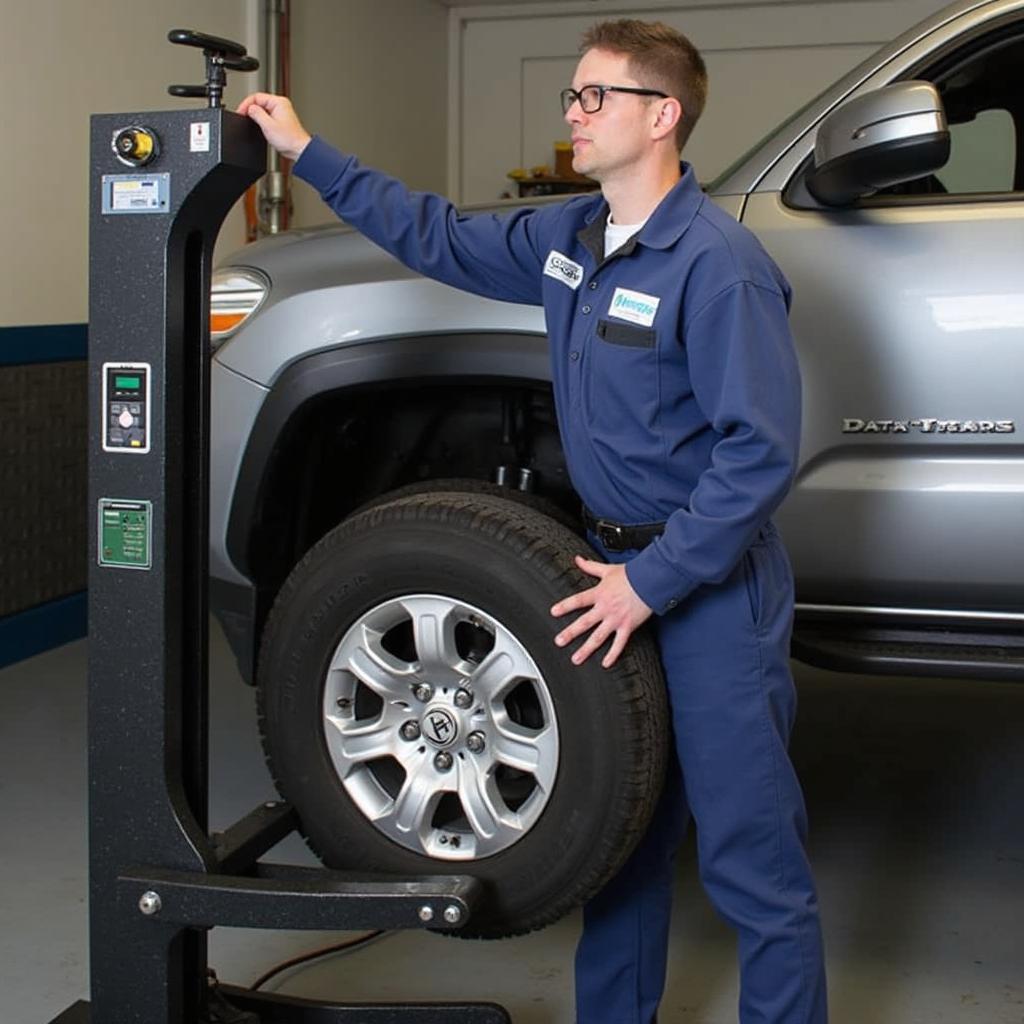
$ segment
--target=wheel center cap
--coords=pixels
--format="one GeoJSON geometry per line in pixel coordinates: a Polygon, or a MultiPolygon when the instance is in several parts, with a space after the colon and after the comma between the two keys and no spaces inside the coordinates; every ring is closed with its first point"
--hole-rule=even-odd
{"type": "Polygon", "coordinates": [[[440,748],[450,747],[458,737],[459,725],[457,718],[451,711],[442,706],[435,706],[427,709],[421,720],[421,733],[429,742],[440,748]]]}

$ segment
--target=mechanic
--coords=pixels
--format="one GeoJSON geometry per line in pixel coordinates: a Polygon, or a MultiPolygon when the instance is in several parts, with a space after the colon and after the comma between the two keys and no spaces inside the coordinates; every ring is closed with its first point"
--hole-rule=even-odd
{"type": "Polygon", "coordinates": [[[606,645],[602,665],[614,664],[632,632],[653,615],[667,681],[678,758],[651,828],[622,871],[587,905],[576,960],[577,1024],[651,1024],[665,984],[674,857],[691,815],[696,825],[700,878],[715,907],[738,934],[742,1024],[823,1024],[827,1017],[822,943],[815,889],[805,849],[806,808],[787,750],[796,697],[788,660],[793,607],[792,569],[771,518],[796,472],[801,384],[788,322],[789,284],[752,235],[703,196],[694,169],[678,157],[704,106],[707,81],[703,58],[685,37],[663,24],[624,20],[601,23],[585,33],[572,87],[561,93],[572,136],[574,170],[599,181],[602,192],[507,215],[462,216],[441,196],[413,192],[306,132],[287,99],[259,92],[238,106],[339,216],[412,268],[447,284],[495,299],[544,305],[550,341],[557,412],[569,474],[582,499],[590,538],[609,560],[577,562],[597,584],[556,604],[552,614],[581,613],[555,637],[560,646],[584,637],[571,659],[577,665],[606,645]]]}

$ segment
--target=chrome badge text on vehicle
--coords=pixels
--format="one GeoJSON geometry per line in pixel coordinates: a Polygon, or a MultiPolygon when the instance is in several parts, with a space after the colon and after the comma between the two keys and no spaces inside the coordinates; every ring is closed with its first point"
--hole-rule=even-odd
{"type": "Polygon", "coordinates": [[[935,433],[1015,433],[1015,422],[1011,420],[946,420],[934,418],[926,418],[903,420],[844,418],[842,427],[843,433],[907,433],[912,432],[935,433]]]}

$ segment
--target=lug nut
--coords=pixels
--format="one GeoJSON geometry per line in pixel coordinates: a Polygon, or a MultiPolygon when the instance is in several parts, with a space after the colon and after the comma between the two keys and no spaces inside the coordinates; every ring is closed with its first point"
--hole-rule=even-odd
{"type": "Polygon", "coordinates": [[[472,693],[468,690],[464,688],[459,688],[454,695],[454,702],[455,706],[461,709],[467,709],[471,707],[474,699],[472,693]]]}
{"type": "Polygon", "coordinates": [[[408,741],[412,741],[417,740],[420,736],[420,728],[418,722],[414,720],[409,720],[402,724],[400,731],[402,738],[408,741]]]}
{"type": "Polygon", "coordinates": [[[453,759],[450,753],[446,751],[440,751],[435,755],[434,764],[437,769],[445,772],[451,769],[453,765],[453,759]]]}
{"type": "Polygon", "coordinates": [[[455,905],[448,905],[445,909],[443,913],[444,920],[449,924],[453,925],[458,924],[462,917],[462,913],[459,907],[455,905]]]}
{"type": "Polygon", "coordinates": [[[469,750],[474,753],[479,753],[483,751],[485,747],[486,739],[484,733],[477,731],[469,734],[466,740],[466,745],[469,750]]]}
{"type": "Polygon", "coordinates": [[[413,690],[414,695],[416,699],[423,703],[429,702],[433,695],[433,688],[428,684],[422,683],[416,685],[413,690]]]}

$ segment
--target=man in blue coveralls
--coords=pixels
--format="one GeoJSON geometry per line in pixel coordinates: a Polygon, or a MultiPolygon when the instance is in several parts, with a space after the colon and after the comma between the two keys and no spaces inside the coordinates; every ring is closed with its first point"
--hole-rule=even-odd
{"type": "Polygon", "coordinates": [[[796,702],[788,660],[793,600],[791,566],[769,517],[787,492],[796,469],[800,414],[799,374],[788,324],[789,284],[752,235],[703,196],[692,168],[678,157],[703,108],[707,82],[703,58],[686,38],[663,24],[626,20],[598,24],[585,35],[572,87],[562,92],[562,105],[572,132],[573,168],[600,182],[601,193],[506,215],[461,216],[443,197],[414,192],[306,133],[287,99],[257,92],[239,105],[337,214],[412,268],[448,284],[500,300],[544,305],[550,341],[557,412],[569,473],[584,503],[589,535],[609,561],[578,560],[597,584],[555,605],[553,615],[580,612],[557,636],[559,646],[584,638],[571,659],[577,665],[606,645],[602,665],[614,664],[633,631],[653,615],[666,675],[678,757],[650,831],[617,877],[587,906],[576,961],[577,1024],[651,1024],[665,984],[674,855],[692,814],[696,827],[701,880],[711,900],[739,937],[742,1024],[824,1024],[827,1017],[822,945],[815,889],[805,851],[806,821],[803,799],[787,750],[796,702]]]}

